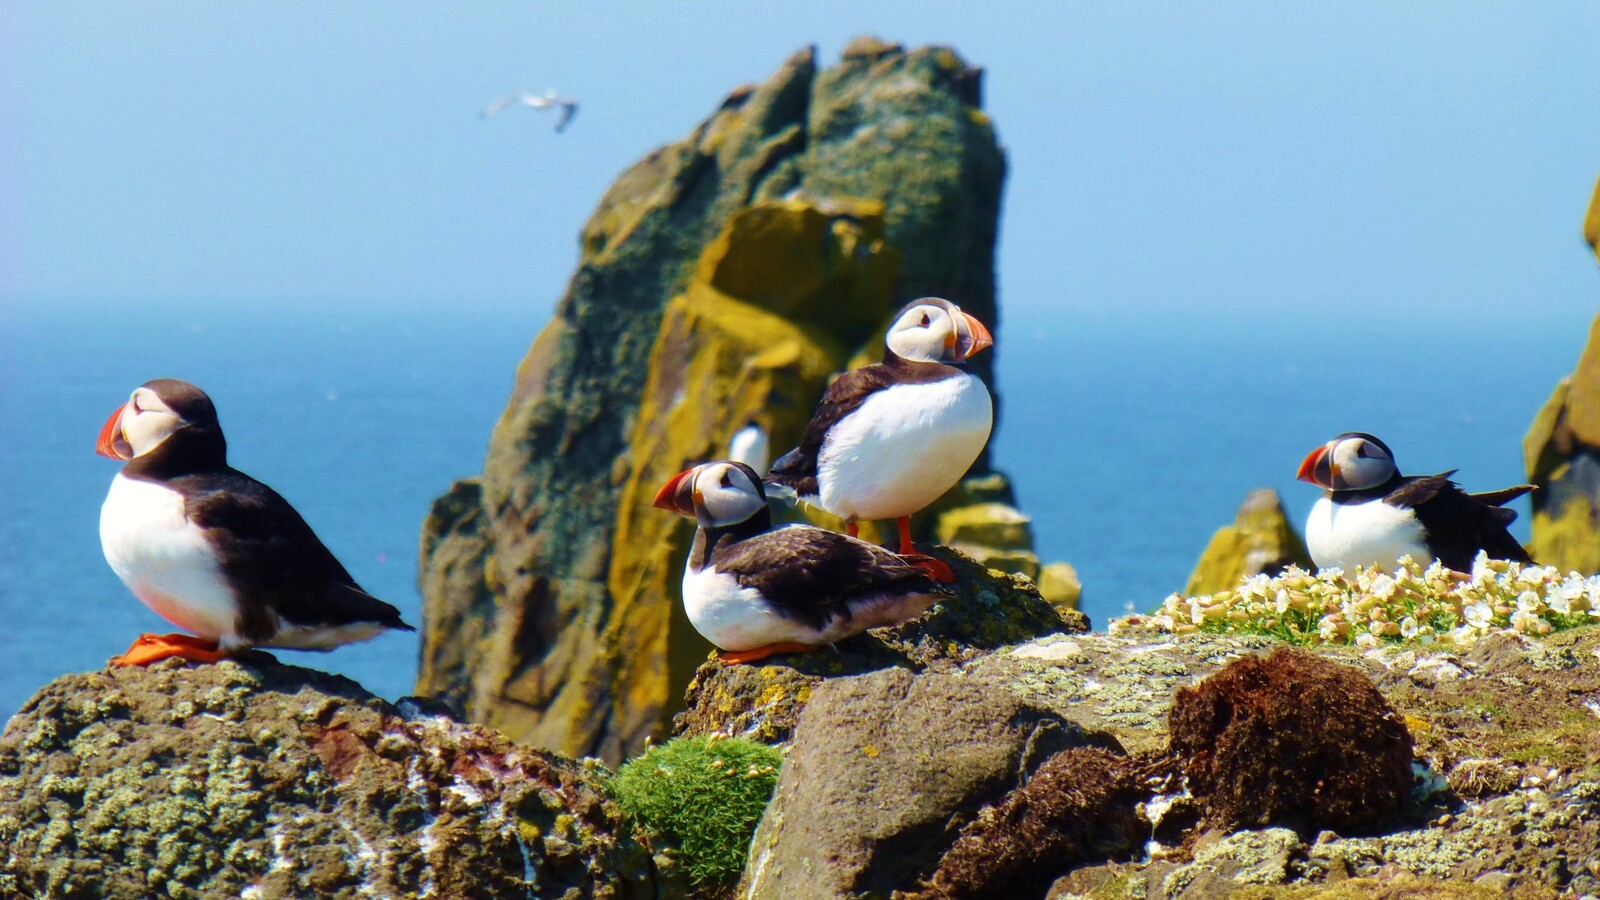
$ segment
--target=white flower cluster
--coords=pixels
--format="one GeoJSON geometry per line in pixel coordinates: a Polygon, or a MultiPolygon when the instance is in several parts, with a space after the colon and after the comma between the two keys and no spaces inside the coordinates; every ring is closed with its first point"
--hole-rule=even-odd
{"type": "Polygon", "coordinates": [[[1236,589],[1190,599],[1174,593],[1155,612],[1112,620],[1111,634],[1147,631],[1178,634],[1196,632],[1266,634],[1300,644],[1337,644],[1370,647],[1385,641],[1467,646],[1489,633],[1506,630],[1537,636],[1562,628],[1600,622],[1600,576],[1563,575],[1553,568],[1490,559],[1480,552],[1468,577],[1434,562],[1425,568],[1405,557],[1392,573],[1369,567],[1348,575],[1336,567],[1310,573],[1293,566],[1277,577],[1247,576],[1236,589]]]}

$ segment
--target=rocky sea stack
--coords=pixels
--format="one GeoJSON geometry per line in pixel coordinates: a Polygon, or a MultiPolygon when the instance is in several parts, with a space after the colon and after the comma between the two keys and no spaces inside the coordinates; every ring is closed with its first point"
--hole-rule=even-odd
{"type": "MultiPolygon", "coordinates": [[[[582,258],[552,321],[532,344],[490,443],[483,475],[457,483],[436,502],[423,532],[424,649],[417,692],[444,699],[472,719],[539,745],[616,762],[662,735],[707,645],[690,627],[676,600],[691,529],[650,506],[656,488],[688,465],[723,457],[730,437],[753,421],[765,430],[776,453],[795,445],[831,374],[879,357],[887,318],[908,299],[946,296],[993,328],[997,323],[994,252],[1005,160],[981,101],[982,73],[945,47],[911,49],[862,37],[850,43],[837,65],[820,69],[810,49],[793,55],[764,83],[739,88],[685,138],[657,149],[620,176],[582,231],[582,258]]],[[[968,480],[916,523],[924,538],[945,535],[971,554],[1009,571],[1041,575],[1026,518],[1012,508],[1009,485],[988,470],[985,457],[968,480]]],[[[1069,570],[1057,568],[1048,580],[1053,597],[1069,607],[1077,592],[1069,570]]],[[[984,353],[973,366],[988,379],[994,355],[984,353]]]]}

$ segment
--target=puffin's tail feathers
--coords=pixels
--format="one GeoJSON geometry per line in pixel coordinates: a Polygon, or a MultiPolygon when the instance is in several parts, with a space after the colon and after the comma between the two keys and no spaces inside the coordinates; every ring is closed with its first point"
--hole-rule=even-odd
{"type": "Polygon", "coordinates": [[[373,596],[357,585],[340,585],[333,591],[329,606],[334,615],[346,622],[372,622],[394,630],[416,632],[415,628],[403,620],[398,609],[391,604],[373,596]]]}
{"type": "Polygon", "coordinates": [[[795,448],[779,457],[770,464],[767,479],[771,484],[778,480],[786,481],[803,474],[804,462],[804,457],[799,448],[795,448]]]}
{"type": "Polygon", "coordinates": [[[769,479],[764,480],[764,489],[769,498],[776,500],[788,506],[797,506],[800,500],[799,493],[789,484],[779,481],[773,481],[769,479]]]}
{"type": "Polygon", "coordinates": [[[1537,489],[1535,485],[1525,484],[1489,492],[1470,494],[1473,499],[1490,506],[1500,507],[1513,500],[1537,489]]]}
{"type": "Polygon", "coordinates": [[[775,494],[797,497],[815,496],[819,490],[814,469],[808,465],[807,458],[799,447],[780,457],[772,463],[764,480],[767,486],[778,489],[775,494]]]}

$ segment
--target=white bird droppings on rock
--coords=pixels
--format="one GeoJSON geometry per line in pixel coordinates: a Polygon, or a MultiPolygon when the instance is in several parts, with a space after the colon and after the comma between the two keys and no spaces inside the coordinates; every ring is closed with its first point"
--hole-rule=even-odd
{"type": "Polygon", "coordinates": [[[1017,647],[1012,653],[1016,656],[1050,661],[1071,658],[1082,653],[1082,647],[1077,642],[1057,636],[1050,636],[1017,647]]]}

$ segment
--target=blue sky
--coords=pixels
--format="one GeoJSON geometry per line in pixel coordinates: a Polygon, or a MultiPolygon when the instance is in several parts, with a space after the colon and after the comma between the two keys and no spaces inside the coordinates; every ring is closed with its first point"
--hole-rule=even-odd
{"type": "Polygon", "coordinates": [[[805,2],[594,3],[146,2],[54,0],[1,6],[0,12],[0,304],[119,304],[401,307],[442,304],[545,312],[559,295],[576,259],[578,230],[605,187],[628,162],[685,132],[738,83],[765,78],[788,52],[814,42],[827,62],[858,32],[909,43],[947,43],[987,71],[987,103],[1011,158],[1000,253],[1002,301],[1008,311],[1294,310],[1347,330],[1386,316],[1574,310],[1580,322],[1600,298],[1600,280],[1578,242],[1579,220],[1600,166],[1600,3],[1030,4],[805,2]],[[584,103],[571,129],[557,136],[548,117],[517,110],[485,122],[478,111],[507,92],[558,88],[584,103]]]}

